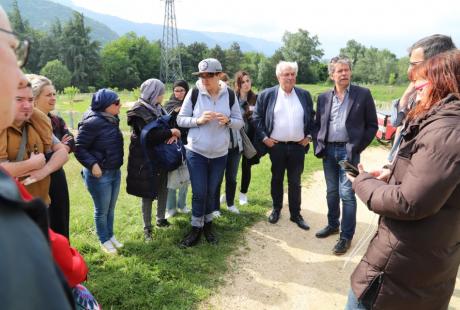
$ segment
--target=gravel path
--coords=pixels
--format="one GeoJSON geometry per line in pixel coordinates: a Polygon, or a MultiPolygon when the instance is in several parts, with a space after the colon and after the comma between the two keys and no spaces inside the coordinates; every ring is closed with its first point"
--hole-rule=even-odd
{"type": "MultiPolygon", "coordinates": [[[[356,234],[350,251],[343,257],[334,256],[331,251],[337,240],[337,234],[326,239],[317,239],[314,235],[316,231],[324,227],[327,221],[326,189],[323,172],[319,171],[314,174],[309,186],[302,189],[302,215],[312,228],[307,233],[290,222],[286,196],[280,220],[275,226],[264,220],[250,228],[245,236],[246,242],[230,260],[231,269],[226,276],[226,283],[210,298],[200,305],[200,309],[246,309],[251,310],[274,309],[344,309],[349,288],[349,277],[365,251],[367,244],[351,258],[349,254],[356,249],[359,242],[365,232],[373,234],[378,219],[360,201],[358,205],[356,234]]],[[[362,162],[367,170],[376,169],[384,164],[388,149],[381,147],[367,149],[362,155],[362,162]]],[[[449,309],[460,309],[460,280],[457,284],[449,309]]]]}

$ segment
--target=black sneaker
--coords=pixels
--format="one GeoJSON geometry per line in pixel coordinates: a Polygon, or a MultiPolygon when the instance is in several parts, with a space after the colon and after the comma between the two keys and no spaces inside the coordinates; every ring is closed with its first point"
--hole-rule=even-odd
{"type": "Polygon", "coordinates": [[[351,245],[351,240],[343,239],[345,238],[340,238],[336,245],[335,245],[333,249],[333,253],[336,255],[341,255],[345,254],[350,247],[351,245]]]}
{"type": "Polygon", "coordinates": [[[152,235],[152,234],[151,230],[147,229],[145,229],[144,232],[144,238],[145,242],[151,242],[153,240],[152,235]]]}
{"type": "Polygon", "coordinates": [[[169,227],[170,225],[170,224],[167,219],[157,219],[156,224],[157,227],[169,227]]]}

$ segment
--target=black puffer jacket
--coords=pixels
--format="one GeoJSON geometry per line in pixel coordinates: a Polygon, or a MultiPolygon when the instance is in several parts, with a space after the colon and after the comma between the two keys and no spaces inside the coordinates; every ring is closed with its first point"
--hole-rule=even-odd
{"type": "Polygon", "coordinates": [[[90,171],[94,163],[98,163],[101,169],[118,169],[122,166],[124,153],[123,146],[123,137],[119,127],[119,123],[118,118],[114,117],[109,119],[99,112],[91,111],[85,113],[82,120],[79,124],[79,132],[76,138],[76,146],[75,155],[78,161],[90,171]]]}
{"type": "MultiPolygon", "coordinates": [[[[140,134],[144,126],[157,118],[157,116],[140,102],[136,102],[132,109],[127,112],[127,118],[128,124],[132,129],[129,150],[127,174],[127,190],[128,194],[134,195],[139,197],[156,199],[158,191],[158,184],[160,171],[153,171],[148,163],[143,151],[140,140],[140,134]]],[[[151,130],[147,136],[147,147],[151,147],[156,144],[164,142],[172,136],[170,129],[158,129],[156,130],[151,130]]]]}

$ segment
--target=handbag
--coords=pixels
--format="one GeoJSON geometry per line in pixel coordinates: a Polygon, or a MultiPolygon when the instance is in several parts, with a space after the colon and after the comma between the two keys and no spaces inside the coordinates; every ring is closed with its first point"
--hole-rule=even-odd
{"type": "Polygon", "coordinates": [[[189,184],[190,182],[190,178],[189,171],[185,160],[182,164],[176,169],[172,171],[168,172],[167,188],[170,189],[178,189],[189,184]]]}
{"type": "Polygon", "coordinates": [[[248,159],[250,159],[254,157],[257,153],[257,151],[249,138],[246,133],[243,127],[242,129],[241,127],[240,132],[242,140],[243,148],[243,156],[248,159]]]}

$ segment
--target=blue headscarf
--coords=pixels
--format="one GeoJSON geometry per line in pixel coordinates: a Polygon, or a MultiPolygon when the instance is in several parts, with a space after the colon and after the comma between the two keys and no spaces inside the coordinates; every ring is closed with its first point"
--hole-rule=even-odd
{"type": "Polygon", "coordinates": [[[109,106],[119,99],[118,95],[113,91],[108,89],[103,88],[99,90],[93,95],[91,103],[91,110],[96,111],[103,111],[109,106]]]}

